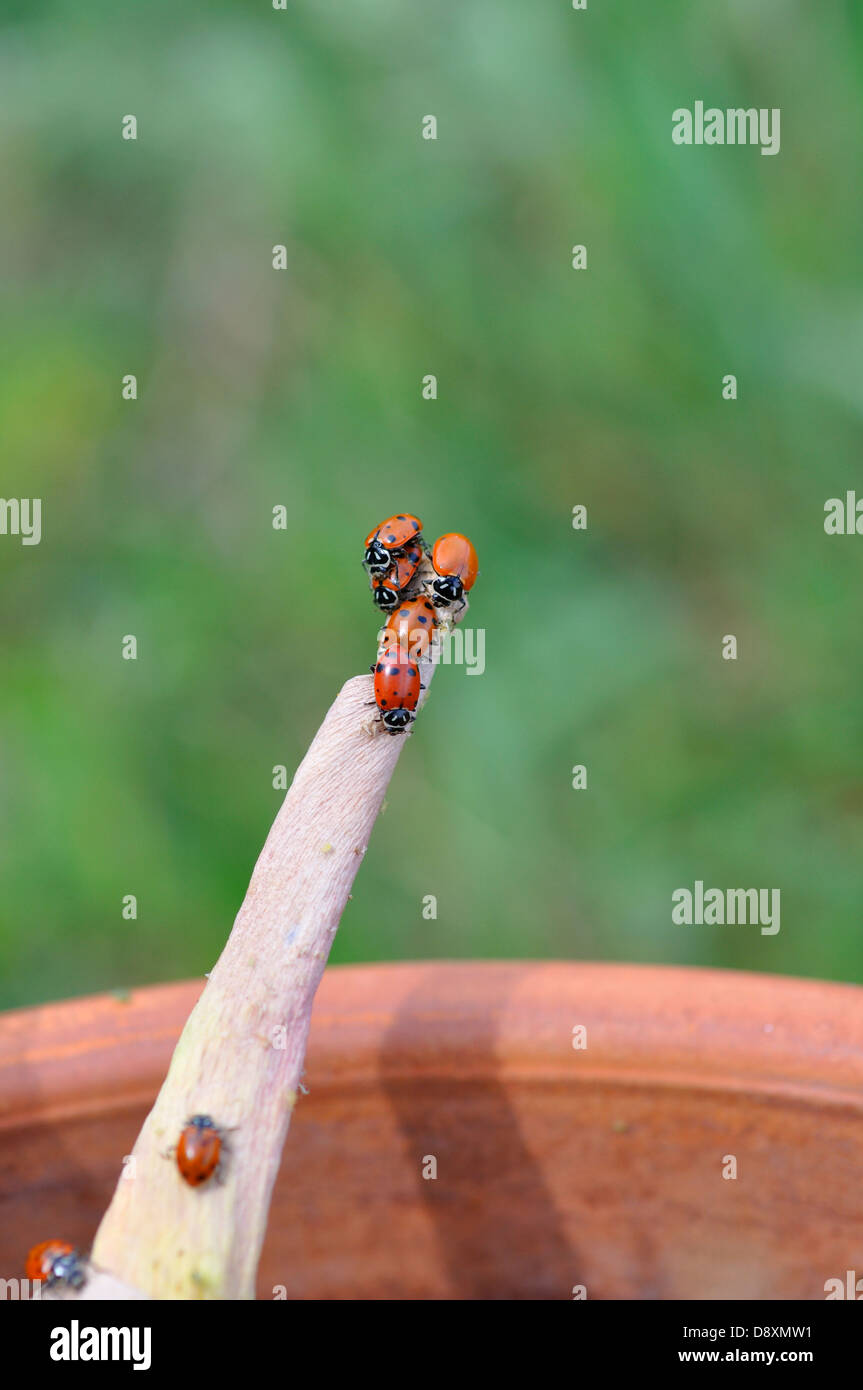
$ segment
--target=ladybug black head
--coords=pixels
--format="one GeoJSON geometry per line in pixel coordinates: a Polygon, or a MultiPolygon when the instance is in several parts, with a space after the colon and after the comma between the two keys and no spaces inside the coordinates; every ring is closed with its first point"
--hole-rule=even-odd
{"type": "Polygon", "coordinates": [[[73,1288],[80,1288],[84,1284],[86,1277],[85,1267],[77,1251],[57,1256],[52,1263],[48,1283],[53,1284],[62,1282],[73,1288]]]}
{"type": "Polygon", "coordinates": [[[188,1121],[188,1125],[202,1130],[211,1129],[215,1129],[215,1125],[213,1120],[209,1115],[199,1114],[191,1117],[188,1121]]]}
{"type": "Polygon", "coordinates": [[[379,540],[373,539],[365,551],[363,563],[367,566],[371,575],[382,575],[387,572],[391,564],[390,552],[385,548],[379,540]]]}
{"type": "Polygon", "coordinates": [[[382,712],[382,722],[390,734],[403,733],[410,723],[412,718],[411,712],[402,707],[382,712]]]}
{"type": "Polygon", "coordinates": [[[382,585],[373,590],[373,599],[376,605],[386,611],[394,609],[399,602],[399,594],[397,590],[382,585]]]}
{"type": "Polygon", "coordinates": [[[433,602],[438,606],[446,606],[460,601],[463,595],[463,583],[457,576],[443,576],[435,579],[432,584],[433,596],[433,602]]]}

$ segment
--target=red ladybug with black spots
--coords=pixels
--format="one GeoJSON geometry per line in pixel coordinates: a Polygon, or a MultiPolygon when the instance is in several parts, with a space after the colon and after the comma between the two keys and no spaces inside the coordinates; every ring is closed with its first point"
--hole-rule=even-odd
{"type": "Polygon", "coordinates": [[[383,577],[391,567],[394,558],[398,557],[411,542],[420,535],[422,523],[418,518],[410,514],[397,514],[381,523],[368,534],[365,543],[364,563],[368,568],[370,575],[383,577]]]}
{"type": "Polygon", "coordinates": [[[197,1114],[189,1118],[181,1131],[175,1152],[177,1165],[181,1175],[189,1185],[196,1187],[206,1183],[218,1169],[222,1160],[224,1141],[223,1135],[209,1115],[197,1114]]]}
{"type": "Polygon", "coordinates": [[[32,1283],[44,1283],[46,1288],[52,1289],[62,1284],[75,1289],[81,1288],[86,1281],[87,1270],[85,1260],[71,1244],[65,1241],[55,1239],[39,1243],[29,1251],[25,1265],[25,1277],[32,1283]]]}
{"type": "Polygon", "coordinates": [[[438,625],[438,617],[432,602],[427,596],[421,594],[416,597],[402,601],[388,617],[381,645],[390,646],[394,640],[406,652],[427,660],[435,629],[438,625]]]}
{"type": "Polygon", "coordinates": [[[377,606],[386,611],[393,609],[398,603],[403,592],[412,581],[422,558],[422,550],[420,546],[409,542],[402,554],[395,557],[390,567],[383,576],[372,574],[371,581],[373,599],[377,606]]]}
{"type": "Polygon", "coordinates": [[[436,575],[431,586],[433,603],[440,608],[462,601],[465,592],[472,588],[478,573],[478,557],[472,542],[465,536],[458,533],[448,533],[438,538],[433,547],[431,558],[436,575]]]}
{"type": "Polygon", "coordinates": [[[384,728],[391,735],[404,733],[413,720],[422,687],[419,667],[416,661],[396,643],[382,645],[374,669],[374,689],[375,699],[384,728]]]}

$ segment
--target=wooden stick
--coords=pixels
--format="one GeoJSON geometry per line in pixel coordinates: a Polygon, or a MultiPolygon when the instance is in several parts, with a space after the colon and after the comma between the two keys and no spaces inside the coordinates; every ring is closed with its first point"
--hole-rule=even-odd
{"type": "MultiPolygon", "coordinates": [[[[313,1001],[343,911],[398,757],[411,735],[390,736],[375,719],[371,676],[360,676],[345,684],[301,764],[265,843],[228,942],[184,1028],[159,1096],[143,1127],[96,1236],[92,1253],[94,1272],[109,1272],[119,1282],[107,1297],[142,1296],[172,1299],[252,1299],[273,1186],[302,1075],[313,1001]],[[182,1180],[172,1153],[184,1121],[193,1114],[208,1114],[226,1131],[227,1154],[217,1177],[194,1189],[182,1180]]],[[[421,662],[424,683],[429,683],[435,667],[421,662]]]]}

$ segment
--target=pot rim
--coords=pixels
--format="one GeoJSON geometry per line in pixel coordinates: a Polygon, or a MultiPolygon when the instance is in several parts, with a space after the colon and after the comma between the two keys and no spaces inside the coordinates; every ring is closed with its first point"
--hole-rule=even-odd
{"type": "MultiPolygon", "coordinates": [[[[325,973],[313,1014],[306,1076],[316,1091],[379,1085],[401,1079],[563,1086],[601,1081],[622,1087],[756,1093],[810,1106],[846,1106],[863,1113],[863,988],[853,985],[752,973],[687,967],[556,961],[425,961],[332,966],[325,973]],[[573,1047],[573,1027],[587,1029],[587,1047],[573,1047]]],[[[127,998],[105,993],[0,1014],[0,1090],[3,1128],[138,1105],[154,1099],[182,1026],[206,982],[190,981],[133,989],[127,998]]]]}

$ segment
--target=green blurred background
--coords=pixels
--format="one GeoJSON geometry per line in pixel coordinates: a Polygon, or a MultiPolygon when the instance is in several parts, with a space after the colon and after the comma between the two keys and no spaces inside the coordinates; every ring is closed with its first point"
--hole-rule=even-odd
{"type": "Polygon", "coordinates": [[[333,949],[334,961],[453,957],[555,957],[692,963],[854,980],[862,979],[861,538],[825,536],[824,501],[859,486],[863,403],[863,23],[858,3],[599,3],[577,14],[566,0],[291,0],[286,14],[262,0],[0,4],[3,322],[0,394],[3,496],[43,498],[43,543],[0,537],[3,627],[0,956],[2,1006],[202,974],[217,958],[282,795],[271,786],[274,764],[294,770],[343,680],[369,666],[377,624],[359,563],[366,530],[393,510],[418,512],[428,536],[463,529],[481,554],[470,620],[487,631],[485,675],[444,668],[400,765],[333,949]],[[782,149],[674,147],[670,113],[694,103],[782,108],[782,149]],[[782,930],[672,925],[671,892],[700,878],[709,886],[781,888],[782,930]],[[588,270],[571,270],[572,244],[588,245],[588,270]],[[138,375],[139,400],[121,400],[123,374],[138,375]],[[720,658],[724,633],[739,638],[737,663],[720,658]],[[138,117],[137,143],[119,138],[124,114],[138,117]],[[139,638],[138,662],[120,659],[125,633],[139,638]],[[437,115],[439,140],[420,139],[423,115],[437,115]],[[739,400],[721,399],[726,372],[738,374],[739,400]],[[588,532],[571,529],[574,504],[588,506],[588,532]],[[424,374],[438,375],[439,399],[421,399],[424,374]],[[288,271],[271,269],[275,243],[288,246],[288,271]],[[588,765],[588,790],[573,791],[571,768],[588,765]],[[138,895],[138,921],[120,915],[127,893],[138,895]],[[272,530],[275,505],[288,507],[288,531],[272,530]],[[438,895],[437,921],[422,918],[427,893],[438,895]]]}

